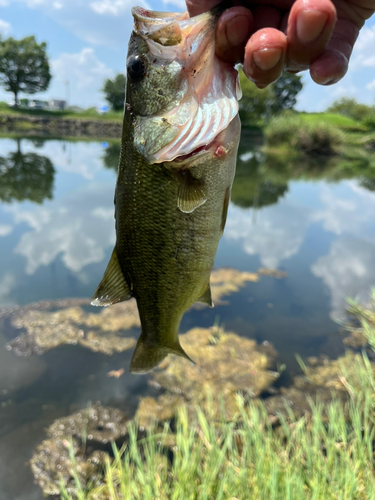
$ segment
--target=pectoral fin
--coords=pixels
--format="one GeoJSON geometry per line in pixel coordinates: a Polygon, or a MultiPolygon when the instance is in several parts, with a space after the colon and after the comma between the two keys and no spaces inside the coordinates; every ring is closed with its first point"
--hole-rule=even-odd
{"type": "Polygon", "coordinates": [[[185,358],[195,365],[195,363],[184,351],[178,341],[176,345],[168,346],[160,345],[148,342],[144,334],[142,333],[138,341],[130,366],[130,372],[135,373],[146,373],[157,367],[168,354],[175,354],[185,358]]]}
{"type": "Polygon", "coordinates": [[[181,173],[177,196],[178,196],[178,207],[182,212],[186,213],[190,213],[200,206],[204,204],[207,200],[207,194],[206,189],[203,182],[193,179],[189,171],[186,170],[181,173]]]}
{"type": "Polygon", "coordinates": [[[92,299],[91,304],[95,306],[106,306],[128,300],[132,297],[131,291],[125,279],[118,259],[117,252],[115,247],[103,277],[92,299]]]}
{"type": "Polygon", "coordinates": [[[199,297],[198,302],[201,302],[206,304],[210,307],[214,307],[213,300],[212,302],[212,297],[211,293],[210,284],[208,284],[207,287],[202,295],[199,297]]]}

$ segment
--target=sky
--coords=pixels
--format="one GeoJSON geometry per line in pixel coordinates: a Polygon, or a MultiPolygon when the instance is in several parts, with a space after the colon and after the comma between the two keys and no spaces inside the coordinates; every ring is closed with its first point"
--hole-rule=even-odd
{"type": "MultiPolygon", "coordinates": [[[[157,10],[185,10],[185,0],[0,0],[0,34],[5,37],[12,36],[18,39],[34,34],[38,42],[46,41],[53,77],[48,91],[31,96],[42,100],[54,99],[68,100],[70,105],[77,105],[84,108],[93,106],[98,107],[106,103],[101,89],[105,79],[114,77],[118,72],[124,72],[128,41],[132,27],[131,6],[138,5],[157,10]]],[[[339,83],[328,87],[319,86],[313,82],[307,72],[303,74],[304,87],[298,98],[297,109],[307,111],[323,111],[336,99],[349,96],[368,104],[375,104],[375,15],[362,30],[353,53],[348,73],[339,83]]],[[[0,101],[12,101],[13,95],[0,89],[0,101]]]]}

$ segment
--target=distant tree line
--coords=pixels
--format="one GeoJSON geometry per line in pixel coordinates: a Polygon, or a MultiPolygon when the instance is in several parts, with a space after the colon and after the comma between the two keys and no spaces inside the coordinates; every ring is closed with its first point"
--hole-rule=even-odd
{"type": "MultiPolygon", "coordinates": [[[[296,103],[296,97],[302,88],[301,76],[288,73],[284,73],[275,83],[263,90],[258,89],[254,83],[248,80],[242,71],[240,71],[240,80],[243,96],[240,102],[240,110],[244,116],[249,113],[255,121],[262,119],[267,118],[267,114],[274,115],[285,109],[292,109],[296,103]]],[[[124,74],[119,73],[112,79],[106,79],[102,88],[105,98],[115,111],[123,110],[124,106],[125,96],[126,78],[124,74]]]]}
{"type": "Polygon", "coordinates": [[[373,104],[372,106],[357,102],[354,98],[342,98],[333,102],[331,106],[326,110],[329,112],[339,114],[353,119],[357,121],[362,122],[366,126],[371,129],[375,129],[375,107],[373,104]]]}

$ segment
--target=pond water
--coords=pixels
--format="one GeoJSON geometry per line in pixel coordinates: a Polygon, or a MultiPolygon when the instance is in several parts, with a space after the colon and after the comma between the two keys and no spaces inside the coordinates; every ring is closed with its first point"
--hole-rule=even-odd
{"type": "MultiPolygon", "coordinates": [[[[147,391],[147,378],[127,374],[132,350],[110,356],[75,345],[62,345],[39,356],[21,357],[6,349],[7,343],[20,333],[12,326],[6,313],[10,308],[40,301],[91,297],[103,274],[115,242],[113,211],[113,196],[119,150],[119,143],[82,140],[72,141],[37,138],[2,138],[0,142],[0,499],[5,500],[35,500],[44,498],[27,465],[36,445],[45,438],[44,430],[55,419],[87,406],[90,401],[100,400],[104,404],[120,407],[131,414],[139,396],[147,391]],[[108,371],[122,369],[126,372],[118,379],[107,376],[108,371]]],[[[299,369],[295,359],[295,352],[304,357],[325,354],[335,358],[345,350],[336,320],[345,314],[345,296],[355,296],[365,300],[375,280],[375,196],[374,167],[363,163],[355,168],[347,162],[316,161],[311,165],[291,164],[265,158],[259,151],[259,139],[244,130],[239,153],[238,166],[226,228],[217,253],[215,268],[230,267],[241,271],[256,272],[260,267],[284,270],[287,276],[280,279],[264,276],[257,282],[248,282],[237,292],[225,298],[225,303],[213,309],[190,310],[181,323],[181,333],[195,326],[207,327],[219,320],[226,329],[259,342],[270,341],[278,352],[278,364],[286,363],[286,369],[278,384],[287,384],[299,369]]]]}

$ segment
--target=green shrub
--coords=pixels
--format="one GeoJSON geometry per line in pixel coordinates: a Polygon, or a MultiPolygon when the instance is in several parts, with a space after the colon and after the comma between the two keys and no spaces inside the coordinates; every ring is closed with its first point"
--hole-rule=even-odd
{"type": "Polygon", "coordinates": [[[328,112],[337,113],[346,116],[350,117],[358,121],[362,121],[368,114],[374,113],[374,107],[362,103],[358,103],[355,99],[351,98],[341,98],[341,99],[334,101],[332,105],[327,109],[328,112]]]}
{"type": "Polygon", "coordinates": [[[371,130],[375,130],[375,113],[372,113],[365,116],[362,122],[367,128],[371,130]]]}
{"type": "Polygon", "coordinates": [[[326,155],[335,154],[335,148],[343,142],[343,135],[337,127],[323,122],[313,123],[309,123],[300,116],[292,113],[286,113],[281,116],[273,118],[264,130],[267,146],[276,146],[287,145],[303,153],[314,155],[326,155]]]}

